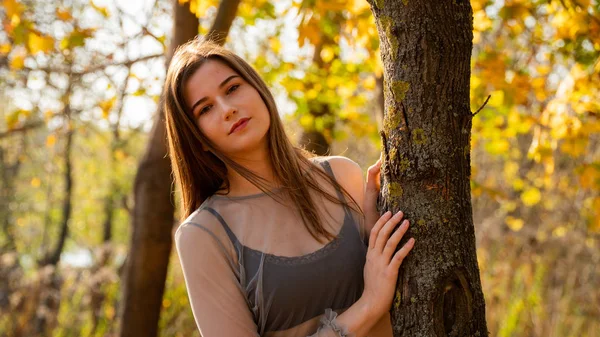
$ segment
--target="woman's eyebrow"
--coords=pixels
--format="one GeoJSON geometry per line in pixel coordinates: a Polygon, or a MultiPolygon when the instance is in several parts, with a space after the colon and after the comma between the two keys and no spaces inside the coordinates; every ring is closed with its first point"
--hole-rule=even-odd
{"type": "MultiPolygon", "coordinates": [[[[240,77],[237,75],[232,75],[228,77],[220,84],[219,83],[219,88],[221,88],[226,85],[229,81],[237,77],[240,77]]],[[[204,97],[200,99],[192,106],[191,111],[193,112],[196,107],[201,104],[209,98],[206,97],[204,97]]]]}

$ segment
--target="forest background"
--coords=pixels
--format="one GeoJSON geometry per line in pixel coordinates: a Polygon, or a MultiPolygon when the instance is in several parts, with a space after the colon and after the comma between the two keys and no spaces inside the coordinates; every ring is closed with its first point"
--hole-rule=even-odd
{"type": "MultiPolygon", "coordinates": [[[[165,55],[172,32],[173,3],[169,1],[66,0],[54,1],[2,0],[0,11],[0,269],[0,336],[117,336],[120,323],[121,281],[132,234],[133,182],[147,142],[165,74],[165,55]]],[[[471,83],[471,109],[476,112],[489,97],[487,104],[473,119],[471,188],[478,256],[491,336],[595,336],[600,329],[600,124],[600,2],[596,0],[473,0],[474,37],[471,83]]],[[[288,131],[296,143],[310,146],[315,151],[350,157],[366,168],[379,157],[382,110],[382,74],[377,31],[368,3],[362,0],[235,1],[238,7],[225,46],[240,54],[260,72],[274,92],[288,131]]],[[[161,336],[198,336],[177,258],[173,250],[158,324],[161,336]]],[[[220,0],[183,0],[200,21],[199,34],[206,34],[214,21],[220,0]]]]}

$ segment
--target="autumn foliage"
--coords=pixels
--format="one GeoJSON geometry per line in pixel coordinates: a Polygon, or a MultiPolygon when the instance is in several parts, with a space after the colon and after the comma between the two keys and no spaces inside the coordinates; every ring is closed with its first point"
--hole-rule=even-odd
{"type": "MultiPolygon", "coordinates": [[[[129,242],[132,183],[164,77],[164,49],[169,36],[170,4],[152,1],[132,12],[117,1],[42,1],[2,0],[0,40],[0,311],[0,336],[112,336],[117,332],[121,271],[129,242]],[[61,235],[66,240],[57,264],[47,258],[58,249],[61,235]]],[[[471,185],[479,260],[491,336],[596,336],[600,328],[600,248],[600,4],[599,0],[503,1],[472,0],[474,32],[471,78],[471,108],[473,112],[471,185]]],[[[273,1],[242,1],[226,45],[250,61],[273,88],[292,138],[307,130],[321,131],[331,145],[332,152],[353,158],[365,168],[379,156],[381,115],[379,42],[369,4],[362,0],[305,0],[273,1]]],[[[177,262],[173,256],[159,323],[162,336],[198,336],[177,262]]],[[[208,30],[220,1],[188,0],[201,25],[200,34],[208,30]]]]}

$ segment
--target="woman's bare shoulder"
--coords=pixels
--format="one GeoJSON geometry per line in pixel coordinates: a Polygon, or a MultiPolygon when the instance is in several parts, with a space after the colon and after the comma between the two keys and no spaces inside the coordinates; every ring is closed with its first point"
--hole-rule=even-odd
{"type": "Polygon", "coordinates": [[[353,160],[343,156],[322,156],[324,157],[319,157],[315,160],[322,161],[327,161],[330,165],[336,180],[355,200],[362,200],[362,196],[364,187],[363,182],[363,173],[361,167],[353,160]]]}
{"type": "Polygon", "coordinates": [[[336,179],[350,183],[355,182],[358,178],[358,180],[362,180],[363,173],[361,168],[356,162],[349,158],[342,156],[329,156],[325,157],[321,157],[323,161],[328,161],[336,177],[336,179]]]}

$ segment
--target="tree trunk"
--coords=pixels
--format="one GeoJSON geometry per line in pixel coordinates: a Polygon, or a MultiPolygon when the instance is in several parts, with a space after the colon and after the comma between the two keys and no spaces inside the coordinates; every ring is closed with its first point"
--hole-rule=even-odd
{"type": "MultiPolygon", "coordinates": [[[[330,145],[322,130],[316,130],[314,120],[321,117],[331,114],[331,110],[327,104],[320,103],[316,101],[309,102],[309,109],[308,113],[313,116],[313,123],[312,127],[304,129],[299,141],[299,145],[308,151],[320,156],[328,155],[330,150],[330,145]]],[[[317,65],[318,68],[325,68],[325,63],[320,56],[324,43],[332,44],[331,38],[323,34],[321,43],[316,45],[313,52],[313,63],[317,65]]],[[[333,125],[328,126],[329,131],[332,131],[333,125]]],[[[309,87],[313,87],[311,83],[309,87]]]]}
{"type": "Polygon", "coordinates": [[[71,217],[72,209],[73,174],[72,171],[72,160],[71,156],[72,144],[74,133],[73,129],[69,126],[67,126],[65,152],[65,168],[64,177],[65,181],[64,192],[64,198],[62,208],[62,216],[60,224],[60,230],[58,240],[56,246],[53,251],[48,253],[44,260],[40,262],[41,267],[49,264],[55,266],[56,266],[60,260],[61,255],[64,249],[65,243],[69,233],[69,225],[71,217]]]}
{"type": "MultiPolygon", "coordinates": [[[[171,191],[171,166],[167,156],[166,135],[163,109],[159,107],[144,156],[139,165],[134,185],[134,197],[135,201],[132,220],[133,230],[124,278],[123,301],[120,310],[121,324],[119,336],[123,337],[146,336],[157,336],[159,318],[172,243],[171,233],[173,225],[174,209],[171,191]]],[[[189,2],[182,5],[174,0],[172,39],[166,60],[168,65],[176,47],[192,39],[197,35],[199,23],[197,17],[189,11],[189,2]]]]}
{"type": "Polygon", "coordinates": [[[73,143],[74,131],[73,121],[71,116],[72,112],[71,108],[70,97],[73,87],[72,78],[70,78],[65,92],[62,97],[66,100],[65,106],[63,110],[63,114],[67,122],[65,126],[65,136],[66,138],[64,152],[65,169],[64,174],[64,194],[62,203],[62,207],[59,236],[54,250],[46,252],[44,256],[37,262],[40,267],[48,265],[56,266],[59,262],[67,239],[69,235],[69,224],[71,220],[72,210],[73,177],[72,166],[73,161],[71,155],[73,143]]]}
{"type": "MultiPolygon", "coordinates": [[[[138,167],[134,188],[133,232],[124,277],[123,300],[120,310],[121,324],[119,337],[149,336],[158,336],[158,325],[172,243],[172,230],[174,223],[174,203],[171,191],[172,182],[170,161],[167,156],[166,131],[164,123],[164,111],[159,107],[146,151],[138,167]]],[[[181,6],[178,0],[173,0],[174,14],[172,39],[165,63],[169,64],[175,50],[178,46],[194,38],[198,34],[199,22],[195,15],[190,12],[189,1],[181,6]]],[[[236,12],[240,0],[223,0],[216,17],[220,20],[215,22],[207,36],[218,38],[220,43],[224,42],[236,12]]]]}
{"type": "Polygon", "coordinates": [[[412,223],[407,237],[415,237],[416,245],[402,265],[392,310],[394,336],[487,336],[484,301],[477,262],[470,192],[470,139],[472,115],[469,102],[470,64],[472,45],[472,9],[468,1],[406,0],[400,1],[370,0],[379,31],[384,69],[385,110],[382,134],[384,155],[380,210],[403,211],[412,223]]]}
{"type": "MultiPolygon", "coordinates": [[[[9,206],[15,198],[16,194],[16,188],[15,184],[21,165],[21,161],[17,158],[12,164],[7,153],[5,156],[5,150],[0,147],[0,224],[4,237],[0,241],[0,251],[5,252],[16,250],[15,242],[14,227],[12,219],[12,212],[9,206]]],[[[0,302],[2,302],[2,298],[0,298],[0,302]]]]}
{"type": "Polygon", "coordinates": [[[319,131],[315,130],[304,130],[300,138],[299,143],[302,147],[308,151],[320,156],[324,156],[329,153],[330,147],[323,133],[319,131]]]}

